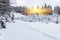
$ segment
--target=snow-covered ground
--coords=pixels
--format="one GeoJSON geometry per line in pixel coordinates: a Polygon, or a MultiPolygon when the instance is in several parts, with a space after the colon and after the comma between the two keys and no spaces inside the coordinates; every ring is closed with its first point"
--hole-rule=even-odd
{"type": "MultiPolygon", "coordinates": [[[[8,28],[4,29],[0,29],[0,40],[60,40],[60,24],[56,24],[51,22],[47,24],[46,23],[36,22],[25,22],[21,20],[15,20],[17,19],[13,20],[15,21],[15,23],[11,22],[12,23],[6,23],[6,27],[8,28]]],[[[26,17],[24,16],[18,13],[15,13],[15,19],[16,18],[21,17],[23,17],[21,16],[26,17]]]]}
{"type": "Polygon", "coordinates": [[[1,40],[60,40],[60,24],[48,24],[36,22],[31,22],[33,23],[29,22],[18,21],[20,20],[17,21],[17,19],[15,23],[7,23],[7,29],[1,29],[1,30],[0,34],[1,32],[0,39],[1,40]]]}

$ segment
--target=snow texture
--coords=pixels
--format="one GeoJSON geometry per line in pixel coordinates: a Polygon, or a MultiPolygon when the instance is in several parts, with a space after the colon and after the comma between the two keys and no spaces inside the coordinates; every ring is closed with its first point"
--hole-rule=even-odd
{"type": "MultiPolygon", "coordinates": [[[[56,24],[54,22],[50,22],[47,24],[45,22],[41,21],[40,22],[38,21],[38,22],[36,22],[38,19],[40,19],[40,18],[42,19],[45,18],[45,16],[40,16],[41,17],[34,15],[33,16],[24,16],[25,15],[19,14],[19,13],[11,12],[11,13],[14,13],[14,22],[10,21],[11,20],[11,17],[9,21],[10,21],[10,23],[9,22],[6,22],[6,26],[7,28],[4,30],[4,29],[0,29],[0,33],[1,33],[0,38],[1,40],[60,40],[60,31],[59,30],[60,30],[60,24],[56,24]],[[22,21],[21,19],[18,18],[23,17],[27,18],[28,20],[30,20],[30,17],[32,21],[34,21],[34,22],[30,22],[28,21],[26,22],[26,21],[22,21]],[[33,18],[35,18],[34,20],[33,18]],[[32,17],[34,17],[32,18],[32,17]],[[36,21],[35,20],[36,19],[36,21]],[[27,17],[28,17],[28,18],[27,17]],[[36,18],[35,18],[36,17],[36,18]],[[29,18],[29,19],[28,18],[29,18]],[[37,19],[36,19],[37,18],[37,19]],[[33,19],[33,20],[32,19],[33,19]]],[[[53,16],[56,17],[56,16],[53,15],[52,16],[50,15],[49,16],[47,15],[49,17],[51,16],[51,17],[53,16]]],[[[9,17],[9,16],[8,17],[9,17]]],[[[52,18],[51,18],[52,19],[52,18]]]]}

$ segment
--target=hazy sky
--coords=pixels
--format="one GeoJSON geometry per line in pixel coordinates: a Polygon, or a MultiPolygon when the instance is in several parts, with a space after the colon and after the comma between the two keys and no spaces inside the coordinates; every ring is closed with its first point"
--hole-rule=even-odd
{"type": "Polygon", "coordinates": [[[44,5],[44,3],[47,3],[49,5],[55,6],[59,5],[60,7],[60,0],[10,0],[11,2],[11,4],[12,2],[14,6],[21,6],[22,5],[27,6],[31,6],[34,5],[32,6],[40,5],[44,5]]]}

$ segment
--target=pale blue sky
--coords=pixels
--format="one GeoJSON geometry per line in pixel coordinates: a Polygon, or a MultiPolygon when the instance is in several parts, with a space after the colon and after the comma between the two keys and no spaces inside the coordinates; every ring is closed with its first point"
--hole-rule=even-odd
{"type": "Polygon", "coordinates": [[[60,0],[11,0],[11,3],[15,4],[15,6],[21,6],[22,5],[27,6],[31,6],[34,5],[32,6],[40,5],[44,5],[44,3],[47,3],[49,5],[55,6],[59,5],[60,7],[60,0]]]}

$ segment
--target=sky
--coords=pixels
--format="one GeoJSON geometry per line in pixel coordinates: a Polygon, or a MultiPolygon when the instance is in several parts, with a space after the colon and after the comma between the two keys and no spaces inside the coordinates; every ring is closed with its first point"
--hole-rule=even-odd
{"type": "Polygon", "coordinates": [[[30,6],[34,5],[32,6],[40,5],[41,6],[45,4],[43,3],[47,3],[47,5],[49,5],[53,6],[53,7],[58,5],[59,7],[60,5],[60,0],[10,0],[11,4],[11,5],[18,6],[30,6]]]}

